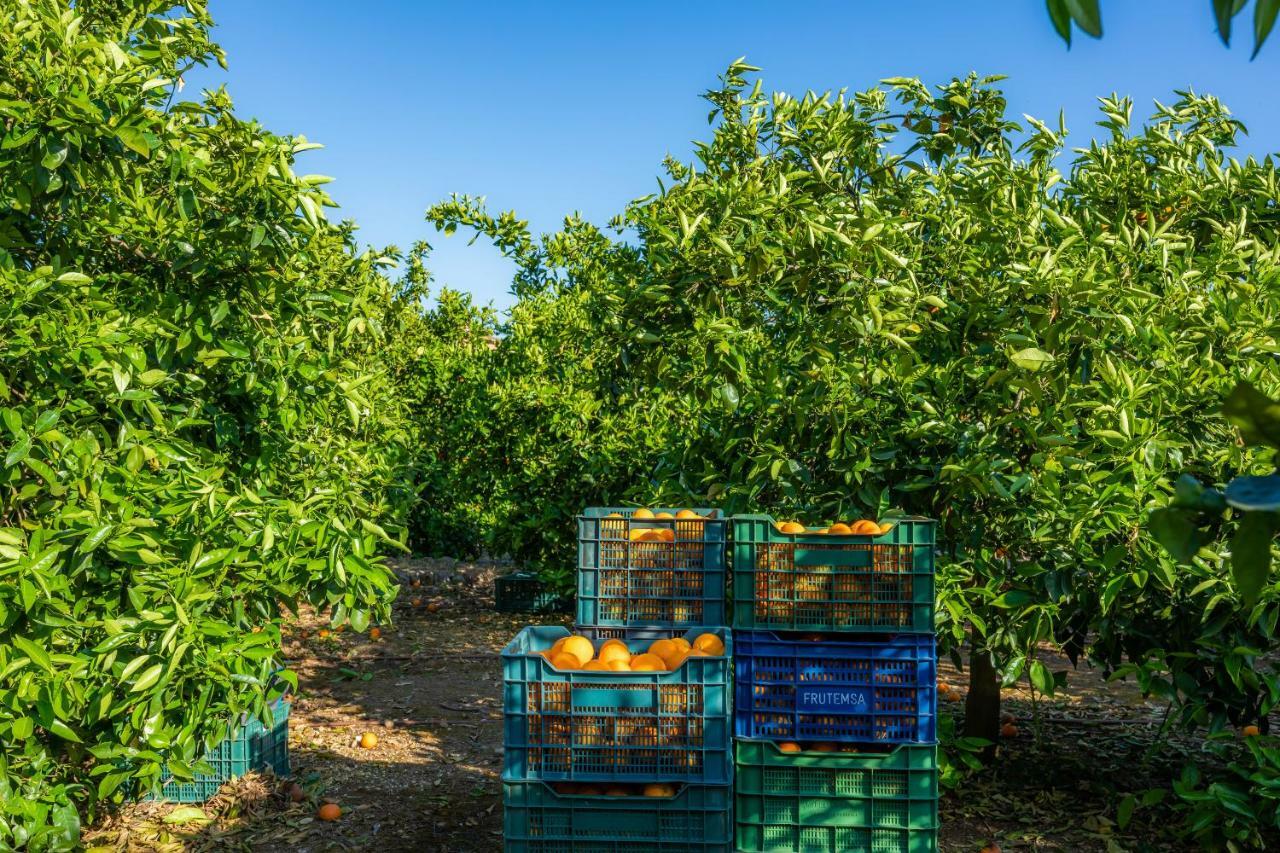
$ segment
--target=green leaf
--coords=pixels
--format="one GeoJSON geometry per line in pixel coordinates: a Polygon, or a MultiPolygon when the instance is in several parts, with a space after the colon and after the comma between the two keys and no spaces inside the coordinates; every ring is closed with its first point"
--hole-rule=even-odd
{"type": "Polygon", "coordinates": [[[1054,28],[1069,48],[1071,44],[1071,15],[1065,0],[1045,0],[1054,28]]]}
{"type": "Polygon", "coordinates": [[[1235,386],[1224,401],[1223,413],[1228,420],[1239,429],[1245,440],[1253,444],[1261,444],[1280,449],[1280,404],[1260,392],[1249,382],[1241,382],[1235,386]]]}
{"type": "Polygon", "coordinates": [[[1047,667],[1040,660],[1033,660],[1030,665],[1029,672],[1030,681],[1041,694],[1050,697],[1054,695],[1055,683],[1053,675],[1047,667]]]}
{"type": "Polygon", "coordinates": [[[1236,0],[1211,0],[1217,29],[1221,39],[1225,45],[1229,46],[1230,42],[1232,18],[1236,12],[1236,0]]]}
{"type": "Polygon", "coordinates": [[[65,283],[79,285],[90,284],[93,280],[90,276],[77,272],[65,272],[58,276],[56,280],[61,283],[65,283]]]}
{"type": "Polygon", "coordinates": [[[1254,32],[1255,44],[1251,56],[1251,60],[1256,57],[1270,34],[1273,28],[1280,10],[1280,0],[1257,0],[1254,12],[1254,32]]]}
{"type": "Polygon", "coordinates": [[[1280,517],[1271,512],[1250,512],[1245,515],[1231,540],[1231,567],[1232,575],[1246,610],[1251,610],[1256,603],[1269,577],[1271,561],[1271,550],[1280,517]]]}
{"type": "Polygon", "coordinates": [[[1127,795],[1121,801],[1117,809],[1117,816],[1116,821],[1119,828],[1124,829],[1128,826],[1137,803],[1136,798],[1132,795],[1127,795]]]}
{"type": "Polygon", "coordinates": [[[1179,562],[1188,562],[1200,548],[1200,539],[1198,530],[1188,510],[1172,507],[1154,509],[1150,514],[1148,520],[1149,527],[1156,540],[1179,562]]]}
{"type": "Polygon", "coordinates": [[[1010,356],[1011,361],[1020,368],[1034,372],[1039,370],[1053,363],[1054,359],[1053,355],[1034,347],[1021,350],[1010,356]]]}
{"type": "Polygon", "coordinates": [[[1065,4],[1077,26],[1094,38],[1101,38],[1103,31],[1098,0],[1064,0],[1065,4]]]}
{"type": "Polygon", "coordinates": [[[111,533],[116,527],[111,524],[105,524],[93,529],[81,542],[77,549],[77,553],[84,554],[89,553],[96,549],[111,533]]]}
{"type": "Polygon", "coordinates": [[[163,819],[166,824],[180,824],[194,822],[208,822],[211,820],[203,810],[194,806],[184,806],[171,810],[163,819]]]}
{"type": "Polygon", "coordinates": [[[157,663],[145,670],[138,678],[129,691],[134,693],[143,691],[153,686],[159,679],[164,669],[164,665],[157,663]]]}
{"type": "Polygon", "coordinates": [[[52,674],[54,670],[52,661],[46,650],[29,638],[16,635],[12,637],[11,642],[30,659],[39,666],[52,674]]]}
{"type": "Polygon", "coordinates": [[[151,151],[151,147],[145,133],[134,127],[126,126],[118,129],[116,133],[117,138],[128,148],[143,156],[149,158],[151,151]]]}
{"type": "Polygon", "coordinates": [[[32,446],[32,440],[29,434],[23,433],[18,436],[17,440],[11,447],[5,458],[5,468],[11,468],[26,458],[30,451],[32,446]]]}
{"type": "Polygon", "coordinates": [[[59,719],[54,718],[48,727],[49,731],[61,738],[79,743],[82,739],[66,723],[59,719]]]}

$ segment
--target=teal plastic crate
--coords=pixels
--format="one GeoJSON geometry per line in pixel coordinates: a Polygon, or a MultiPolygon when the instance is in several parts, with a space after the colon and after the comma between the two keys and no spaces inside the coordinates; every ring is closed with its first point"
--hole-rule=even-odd
{"type": "MultiPolygon", "coordinates": [[[[728,784],[732,779],[731,632],[723,627],[699,627],[682,633],[690,641],[706,631],[718,635],[726,646],[724,656],[689,657],[674,671],[636,672],[557,670],[540,653],[571,632],[562,627],[533,627],[522,630],[502,652],[504,675],[504,778],[511,781],[618,782],[683,782],[703,784],[728,784]]],[[[622,638],[634,654],[644,651],[652,640],[648,632],[638,632],[640,637],[622,638]]]]}
{"type": "Polygon", "coordinates": [[[926,634],[934,633],[935,582],[934,521],[920,518],[889,519],[890,529],[879,535],[836,535],[813,530],[791,534],[779,532],[775,519],[766,515],[736,515],[732,520],[733,625],[737,629],[759,629],[887,633],[910,632],[926,634]]]}
{"type": "Polygon", "coordinates": [[[577,623],[583,625],[623,627],[662,627],[683,629],[703,625],[726,625],[726,538],[729,523],[720,510],[691,507],[698,519],[674,519],[681,509],[659,508],[650,511],[656,514],[667,514],[673,518],[634,519],[636,508],[600,507],[586,509],[578,519],[578,576],[577,623]]]}
{"type": "MultiPolygon", "coordinates": [[[[938,774],[936,746],[904,745],[878,752],[814,752],[784,753],[771,741],[736,741],[735,822],[736,849],[742,853],[847,853],[851,851],[875,851],[879,853],[936,853],[938,846],[938,774]]],[[[869,747],[845,747],[863,750],[869,747]]]]}
{"type": "Polygon", "coordinates": [[[517,572],[499,577],[495,581],[495,610],[499,612],[512,613],[549,613],[570,612],[573,606],[569,596],[559,595],[546,589],[540,579],[532,573],[517,572]]]}
{"type": "Polygon", "coordinates": [[[203,758],[214,770],[209,774],[197,774],[192,781],[184,782],[174,779],[167,770],[162,775],[159,793],[148,795],[145,799],[184,803],[202,803],[213,797],[222,785],[251,771],[271,770],[276,776],[283,777],[290,774],[288,743],[288,724],[291,704],[278,699],[271,707],[272,725],[267,727],[254,715],[245,715],[241,725],[218,745],[206,753],[203,758]]]}
{"type": "Polygon", "coordinates": [[[656,850],[671,853],[728,853],[732,848],[732,789],[726,785],[684,785],[674,797],[614,796],[557,793],[551,786],[541,782],[504,782],[504,832],[506,853],[651,853],[656,850]]]}

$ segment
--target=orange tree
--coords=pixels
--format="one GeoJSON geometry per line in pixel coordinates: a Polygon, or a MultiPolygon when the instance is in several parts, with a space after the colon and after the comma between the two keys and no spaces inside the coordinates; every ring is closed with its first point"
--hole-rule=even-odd
{"type": "Polygon", "coordinates": [[[307,602],[360,629],[386,616],[394,587],[379,558],[407,501],[400,408],[378,356],[394,304],[380,258],[352,250],[350,230],[326,223],[322,176],[295,174],[294,159],[312,145],[237,119],[221,90],[196,101],[177,101],[172,88],[192,65],[221,60],[203,2],[0,0],[0,848],[69,849],[77,846],[79,814],[156,783],[164,763],[181,778],[194,772],[200,752],[243,712],[258,713],[293,677],[278,670],[280,608],[307,602]]]}
{"type": "Polygon", "coordinates": [[[453,202],[435,211],[442,224],[476,226],[522,259],[525,279],[554,282],[558,300],[574,300],[591,325],[596,363],[606,358],[617,386],[651,398],[672,423],[650,491],[658,496],[829,519],[894,508],[938,517],[944,549],[939,598],[942,648],[955,654],[968,641],[972,655],[967,731],[995,739],[1001,684],[1023,678],[1050,694],[1062,680],[1034,658],[1040,643],[1058,643],[1074,658],[1087,650],[1109,671],[1135,661],[1151,674],[1144,686],[1183,705],[1188,725],[1254,718],[1268,707],[1223,643],[1263,638],[1229,606],[1239,592],[1219,562],[1183,571],[1141,531],[1147,509],[1166,500],[1179,470],[1215,471],[1248,463],[1248,454],[1230,441],[1213,403],[1246,372],[1274,385],[1273,365],[1256,357],[1273,349],[1277,315],[1275,165],[1226,159],[1241,127],[1214,99],[1184,94],[1135,130],[1125,99],[1102,100],[1102,138],[1062,162],[1065,131],[1030,119],[1025,129],[1008,120],[994,79],[956,80],[933,91],[907,78],[858,94],[792,97],[747,84],[748,66],[737,62],[709,97],[715,127],[690,164],[670,161],[661,193],[635,202],[615,224],[628,240],[572,229],[585,254],[538,251],[512,215],[493,219],[472,203],[453,202]]]}

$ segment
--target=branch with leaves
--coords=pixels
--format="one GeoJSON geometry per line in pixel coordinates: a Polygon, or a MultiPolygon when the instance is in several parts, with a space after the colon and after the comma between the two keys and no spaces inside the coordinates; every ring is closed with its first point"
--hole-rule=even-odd
{"type": "MultiPolygon", "coordinates": [[[[1102,38],[1103,28],[1099,0],[1046,0],[1048,11],[1055,29],[1069,47],[1071,43],[1073,26],[1095,38],[1102,38]]],[[[1253,18],[1254,48],[1250,59],[1256,57],[1270,34],[1280,13],[1280,0],[1255,0],[1253,18]]],[[[1226,46],[1230,46],[1233,21],[1249,4],[1249,0],[1211,0],[1211,10],[1220,37],[1226,46]]]]}

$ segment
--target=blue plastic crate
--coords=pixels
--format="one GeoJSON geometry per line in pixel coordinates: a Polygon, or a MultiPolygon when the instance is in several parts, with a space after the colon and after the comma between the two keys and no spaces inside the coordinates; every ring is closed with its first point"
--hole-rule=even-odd
{"type": "MultiPolygon", "coordinates": [[[[504,779],[589,782],[683,782],[726,785],[732,778],[731,731],[731,661],[733,652],[731,632],[723,627],[694,628],[682,634],[689,641],[705,632],[715,633],[725,644],[724,656],[690,657],[674,671],[641,672],[559,671],[539,654],[570,632],[562,627],[533,627],[522,630],[502,652],[504,675],[504,779]]],[[[622,638],[635,654],[646,649],[651,637],[622,638]]]]}
{"type": "Polygon", "coordinates": [[[271,770],[276,776],[288,776],[290,772],[288,745],[288,724],[291,704],[281,699],[271,705],[272,725],[268,728],[256,716],[245,714],[239,727],[214,748],[207,751],[202,759],[214,769],[211,774],[196,774],[192,780],[185,782],[174,779],[167,769],[162,773],[160,792],[148,795],[145,799],[184,803],[202,803],[213,797],[222,785],[251,771],[271,770]]]}
{"type": "Polygon", "coordinates": [[[768,631],[739,631],[735,633],[735,730],[737,737],[810,742],[856,742],[879,745],[901,743],[934,743],[936,738],[936,648],[933,636],[901,635],[874,640],[809,640],[800,635],[784,636],[768,631]]]}
{"type": "Polygon", "coordinates": [[[732,788],[727,785],[684,785],[673,797],[607,796],[602,794],[560,793],[544,782],[504,782],[504,832],[506,853],[651,853],[655,851],[698,853],[728,853],[732,848],[732,788]]]}
{"type": "MultiPolygon", "coordinates": [[[[598,507],[586,509],[578,519],[578,589],[577,622],[582,625],[628,627],[639,626],[681,628],[726,624],[726,536],[729,523],[718,509],[692,508],[698,519],[634,519],[635,508],[598,507]]],[[[658,508],[651,512],[673,516],[681,510],[658,508]]]]}

